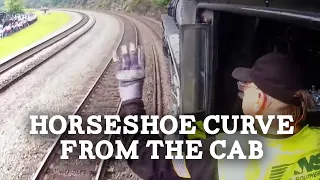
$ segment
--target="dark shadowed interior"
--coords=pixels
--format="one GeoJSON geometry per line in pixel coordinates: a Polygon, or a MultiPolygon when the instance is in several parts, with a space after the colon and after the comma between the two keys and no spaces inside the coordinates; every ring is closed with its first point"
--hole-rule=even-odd
{"type": "MultiPolygon", "coordinates": [[[[314,84],[316,89],[320,89],[320,31],[292,25],[277,21],[222,12],[219,13],[218,34],[218,71],[215,78],[216,82],[216,94],[214,95],[215,103],[215,114],[242,114],[241,105],[242,101],[237,95],[237,82],[231,75],[233,69],[240,66],[245,67],[252,67],[255,61],[261,56],[267,53],[275,51],[291,55],[297,60],[300,65],[304,75],[304,82],[309,91],[314,84]]],[[[310,113],[308,121],[311,125],[320,125],[320,117],[315,113],[310,113]]]]}

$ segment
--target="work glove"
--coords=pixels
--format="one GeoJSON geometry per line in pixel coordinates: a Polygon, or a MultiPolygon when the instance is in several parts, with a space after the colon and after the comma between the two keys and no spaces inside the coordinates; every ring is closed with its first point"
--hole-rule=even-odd
{"type": "Polygon", "coordinates": [[[145,56],[142,47],[135,47],[134,43],[129,43],[129,51],[126,45],[121,46],[121,52],[120,56],[114,55],[114,61],[116,61],[116,78],[119,83],[118,87],[120,96],[122,102],[135,99],[142,99],[142,91],[145,75],[145,56]]]}

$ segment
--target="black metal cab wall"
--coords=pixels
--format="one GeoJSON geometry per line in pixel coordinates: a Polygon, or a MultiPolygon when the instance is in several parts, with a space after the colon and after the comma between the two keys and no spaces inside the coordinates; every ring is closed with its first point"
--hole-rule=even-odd
{"type": "MultiPolygon", "coordinates": [[[[320,15],[316,13],[319,8],[319,2],[315,1],[307,1],[303,3],[300,1],[272,1],[268,2],[264,1],[234,1],[230,0],[227,5],[226,1],[215,1],[200,2],[197,7],[196,12],[196,16],[193,24],[180,25],[180,67],[179,74],[181,82],[180,105],[180,114],[188,114],[194,112],[200,112],[205,115],[212,114],[241,114],[241,100],[237,95],[237,88],[236,81],[231,76],[233,69],[239,66],[252,67],[256,59],[267,53],[275,51],[291,55],[300,63],[304,73],[306,86],[310,88],[313,86],[320,90],[320,80],[317,69],[320,67],[320,15]]],[[[319,108],[310,112],[319,112],[319,108]]]]}

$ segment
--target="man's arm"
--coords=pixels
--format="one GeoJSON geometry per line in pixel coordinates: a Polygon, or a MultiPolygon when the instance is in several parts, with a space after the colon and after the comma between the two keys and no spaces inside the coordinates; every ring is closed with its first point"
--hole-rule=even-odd
{"type": "MultiPolygon", "coordinates": [[[[139,158],[138,160],[127,160],[128,164],[133,171],[145,180],[168,180],[187,179],[204,180],[208,179],[212,180],[216,180],[216,161],[211,158],[209,151],[209,147],[213,139],[201,140],[202,148],[199,148],[203,153],[202,159],[196,160],[169,160],[165,159],[166,151],[166,147],[160,147],[156,150],[158,150],[159,160],[151,160],[152,151],[152,147],[146,147],[147,140],[161,140],[160,135],[148,135],[140,134],[141,128],[141,122],[138,122],[139,129],[138,134],[130,135],[121,135],[122,142],[127,150],[130,146],[131,142],[134,140],[139,140],[139,144],[137,150],[139,158]]],[[[129,115],[145,115],[144,105],[141,99],[137,99],[128,101],[122,104],[120,115],[122,117],[129,115]]]]}
{"type": "MultiPolygon", "coordinates": [[[[210,139],[203,140],[202,144],[203,150],[198,148],[204,152],[201,160],[166,160],[165,157],[167,149],[166,147],[161,147],[157,148],[159,160],[151,160],[152,151],[152,147],[146,147],[148,140],[162,140],[158,135],[148,135],[140,134],[141,130],[141,120],[137,123],[139,128],[138,134],[128,135],[121,135],[122,142],[127,150],[129,148],[133,140],[139,140],[138,151],[139,160],[127,159],[128,164],[133,170],[137,174],[146,180],[171,180],[184,179],[207,180],[205,179],[215,180],[215,163],[210,156],[209,149],[210,139]]],[[[145,57],[141,46],[137,49],[133,43],[129,43],[129,51],[126,46],[121,46],[121,58],[114,56],[114,61],[117,62],[116,71],[116,77],[119,82],[119,92],[122,102],[122,106],[120,112],[122,119],[126,116],[131,115],[145,115],[144,105],[142,100],[142,89],[145,76],[144,68],[145,66],[145,57]]]]}
{"type": "MultiPolygon", "coordinates": [[[[170,160],[166,160],[163,155],[165,154],[165,148],[159,148],[158,153],[160,157],[159,160],[151,160],[152,151],[151,147],[147,148],[146,145],[147,140],[161,140],[160,136],[156,135],[140,135],[141,126],[141,122],[138,122],[139,129],[138,134],[130,135],[126,134],[126,135],[121,134],[121,139],[126,149],[128,149],[133,140],[139,140],[139,144],[137,150],[139,158],[138,160],[126,160],[131,169],[142,178],[145,180],[171,180],[180,179],[172,170],[172,166],[170,160]]],[[[122,103],[122,106],[120,112],[121,119],[128,115],[145,115],[146,113],[144,107],[143,101],[140,99],[133,99],[135,100],[130,100],[122,103]]]]}

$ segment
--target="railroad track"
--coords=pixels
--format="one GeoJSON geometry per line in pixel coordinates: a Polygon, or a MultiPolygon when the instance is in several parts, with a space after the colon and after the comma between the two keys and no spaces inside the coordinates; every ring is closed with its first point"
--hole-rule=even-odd
{"type": "MultiPolygon", "coordinates": [[[[161,116],[163,112],[162,111],[163,107],[162,106],[162,94],[161,79],[158,54],[156,47],[155,41],[158,39],[156,39],[151,38],[155,36],[159,38],[158,40],[161,40],[161,34],[155,30],[152,26],[145,22],[147,18],[142,18],[138,16],[134,15],[130,16],[127,14],[122,14],[114,12],[108,12],[127,19],[135,23],[135,24],[139,23],[144,25],[153,33],[145,33],[144,31],[143,38],[147,38],[148,40],[147,46],[150,48],[151,52],[151,58],[153,66],[153,86],[154,84],[153,91],[153,96],[152,100],[153,104],[153,114],[155,114],[161,116]]],[[[144,28],[139,27],[143,30],[144,28]]],[[[148,63],[147,61],[146,64],[148,63]]]]}
{"type": "MultiPolygon", "coordinates": [[[[158,56],[156,48],[156,44],[154,42],[157,40],[161,40],[161,35],[155,27],[157,27],[157,23],[156,25],[155,22],[152,21],[147,19],[148,18],[141,17],[139,21],[145,25],[147,27],[152,30],[151,32],[157,37],[160,39],[153,39],[151,34],[148,37],[149,41],[152,42],[152,52],[154,59],[153,57],[153,62],[155,66],[154,77],[155,82],[154,91],[154,111],[157,115],[161,116],[163,115],[162,92],[161,80],[160,67],[158,56]],[[151,26],[150,23],[154,25],[151,26]],[[148,20],[148,24],[147,22],[148,20]]],[[[137,16],[134,18],[138,20],[140,18],[137,16]]]]}
{"type": "MultiPolygon", "coordinates": [[[[59,41],[68,36],[82,27],[87,24],[89,20],[89,16],[83,13],[79,12],[76,13],[79,13],[82,17],[81,21],[74,25],[70,28],[49,39],[42,43],[33,47],[26,51],[1,64],[0,65],[0,75],[9,70],[15,66],[23,62],[37,53],[41,51],[59,41]]],[[[36,65],[27,71],[8,83],[2,87],[0,87],[0,92],[4,91],[5,90],[10,86],[19,80],[38,67],[48,59],[56,54],[68,46],[73,42],[82,36],[79,36],[66,46],[58,51],[50,55],[47,59],[36,65]]],[[[82,35],[89,31],[93,26],[95,22],[94,22],[90,28],[82,34],[82,35]]]]}
{"type": "MultiPolygon", "coordinates": [[[[178,76],[177,77],[178,73],[176,63],[175,63],[171,60],[167,60],[166,63],[166,67],[168,67],[170,75],[169,75],[171,83],[170,82],[171,88],[171,94],[173,98],[174,109],[176,109],[177,106],[179,106],[179,90],[178,90],[180,87],[180,80],[178,76]]],[[[161,23],[147,17],[140,17],[144,20],[144,24],[149,27],[149,28],[154,30],[153,32],[162,42],[164,37],[162,35],[163,29],[161,23]]],[[[167,58],[171,59],[173,57],[168,57],[171,56],[172,52],[171,51],[167,57],[167,58]]],[[[171,113],[175,114],[176,112],[177,111],[173,111],[169,113],[171,113]]],[[[164,52],[165,50],[163,49],[162,51],[164,52]]]]}
{"type": "Polygon", "coordinates": [[[162,36],[162,30],[161,23],[159,22],[155,22],[157,21],[142,16],[140,17],[136,15],[133,16],[137,19],[140,18],[140,20],[144,25],[153,30],[152,32],[157,36],[158,40],[161,40],[162,36]]]}
{"type": "MultiPolygon", "coordinates": [[[[98,135],[71,135],[63,134],[57,138],[40,165],[33,177],[33,180],[52,179],[77,180],[93,180],[91,179],[99,180],[103,179],[106,174],[106,165],[110,164],[112,159],[108,160],[78,160],[77,158],[80,154],[80,149],[76,149],[74,153],[69,157],[73,156],[68,160],[60,160],[61,151],[60,140],[68,139],[77,140],[83,139],[92,141],[95,145],[100,139],[106,139],[112,142],[116,136],[100,134],[98,135]]],[[[118,114],[121,103],[118,91],[118,83],[115,78],[114,71],[115,65],[110,58],[104,70],[87,93],[74,114],[80,115],[84,119],[93,114],[96,115],[100,114],[103,115],[111,115],[118,114]]],[[[127,44],[130,42],[136,42],[138,45],[138,36],[136,28],[133,24],[125,23],[122,29],[127,31],[121,33],[121,40],[116,46],[117,50],[121,44],[127,44]]],[[[102,151],[104,155],[108,149],[104,149],[102,151]]]]}
{"type": "MultiPolygon", "coordinates": [[[[80,154],[80,148],[76,148],[69,156],[69,160],[60,160],[61,150],[60,140],[90,140],[95,146],[97,142],[103,139],[106,139],[112,142],[118,137],[111,135],[106,135],[102,134],[96,135],[72,135],[62,134],[61,136],[57,137],[54,143],[46,155],[33,177],[33,180],[53,180],[57,179],[70,180],[102,180],[111,178],[114,179],[117,173],[110,169],[113,165],[113,159],[103,160],[98,159],[92,160],[79,160],[78,158],[80,154]]],[[[97,79],[94,84],[89,90],[80,104],[74,114],[79,115],[84,119],[91,115],[112,115],[120,113],[121,101],[118,92],[118,83],[115,77],[114,71],[115,65],[111,58],[107,63],[105,69],[97,79]]],[[[123,23],[123,30],[121,40],[116,46],[117,50],[119,51],[119,46],[131,42],[135,42],[136,45],[139,45],[138,30],[135,23],[127,16],[111,13],[112,15],[116,15],[117,18],[120,18],[123,23]]],[[[159,97],[159,91],[158,89],[159,85],[157,76],[158,70],[156,49],[152,46],[152,61],[155,65],[154,76],[154,102],[155,100],[154,109],[158,105],[157,101],[162,101],[159,97]]],[[[104,147],[101,154],[106,154],[108,150],[104,147]]],[[[150,42],[152,42],[152,38],[148,37],[150,42]]]]}

